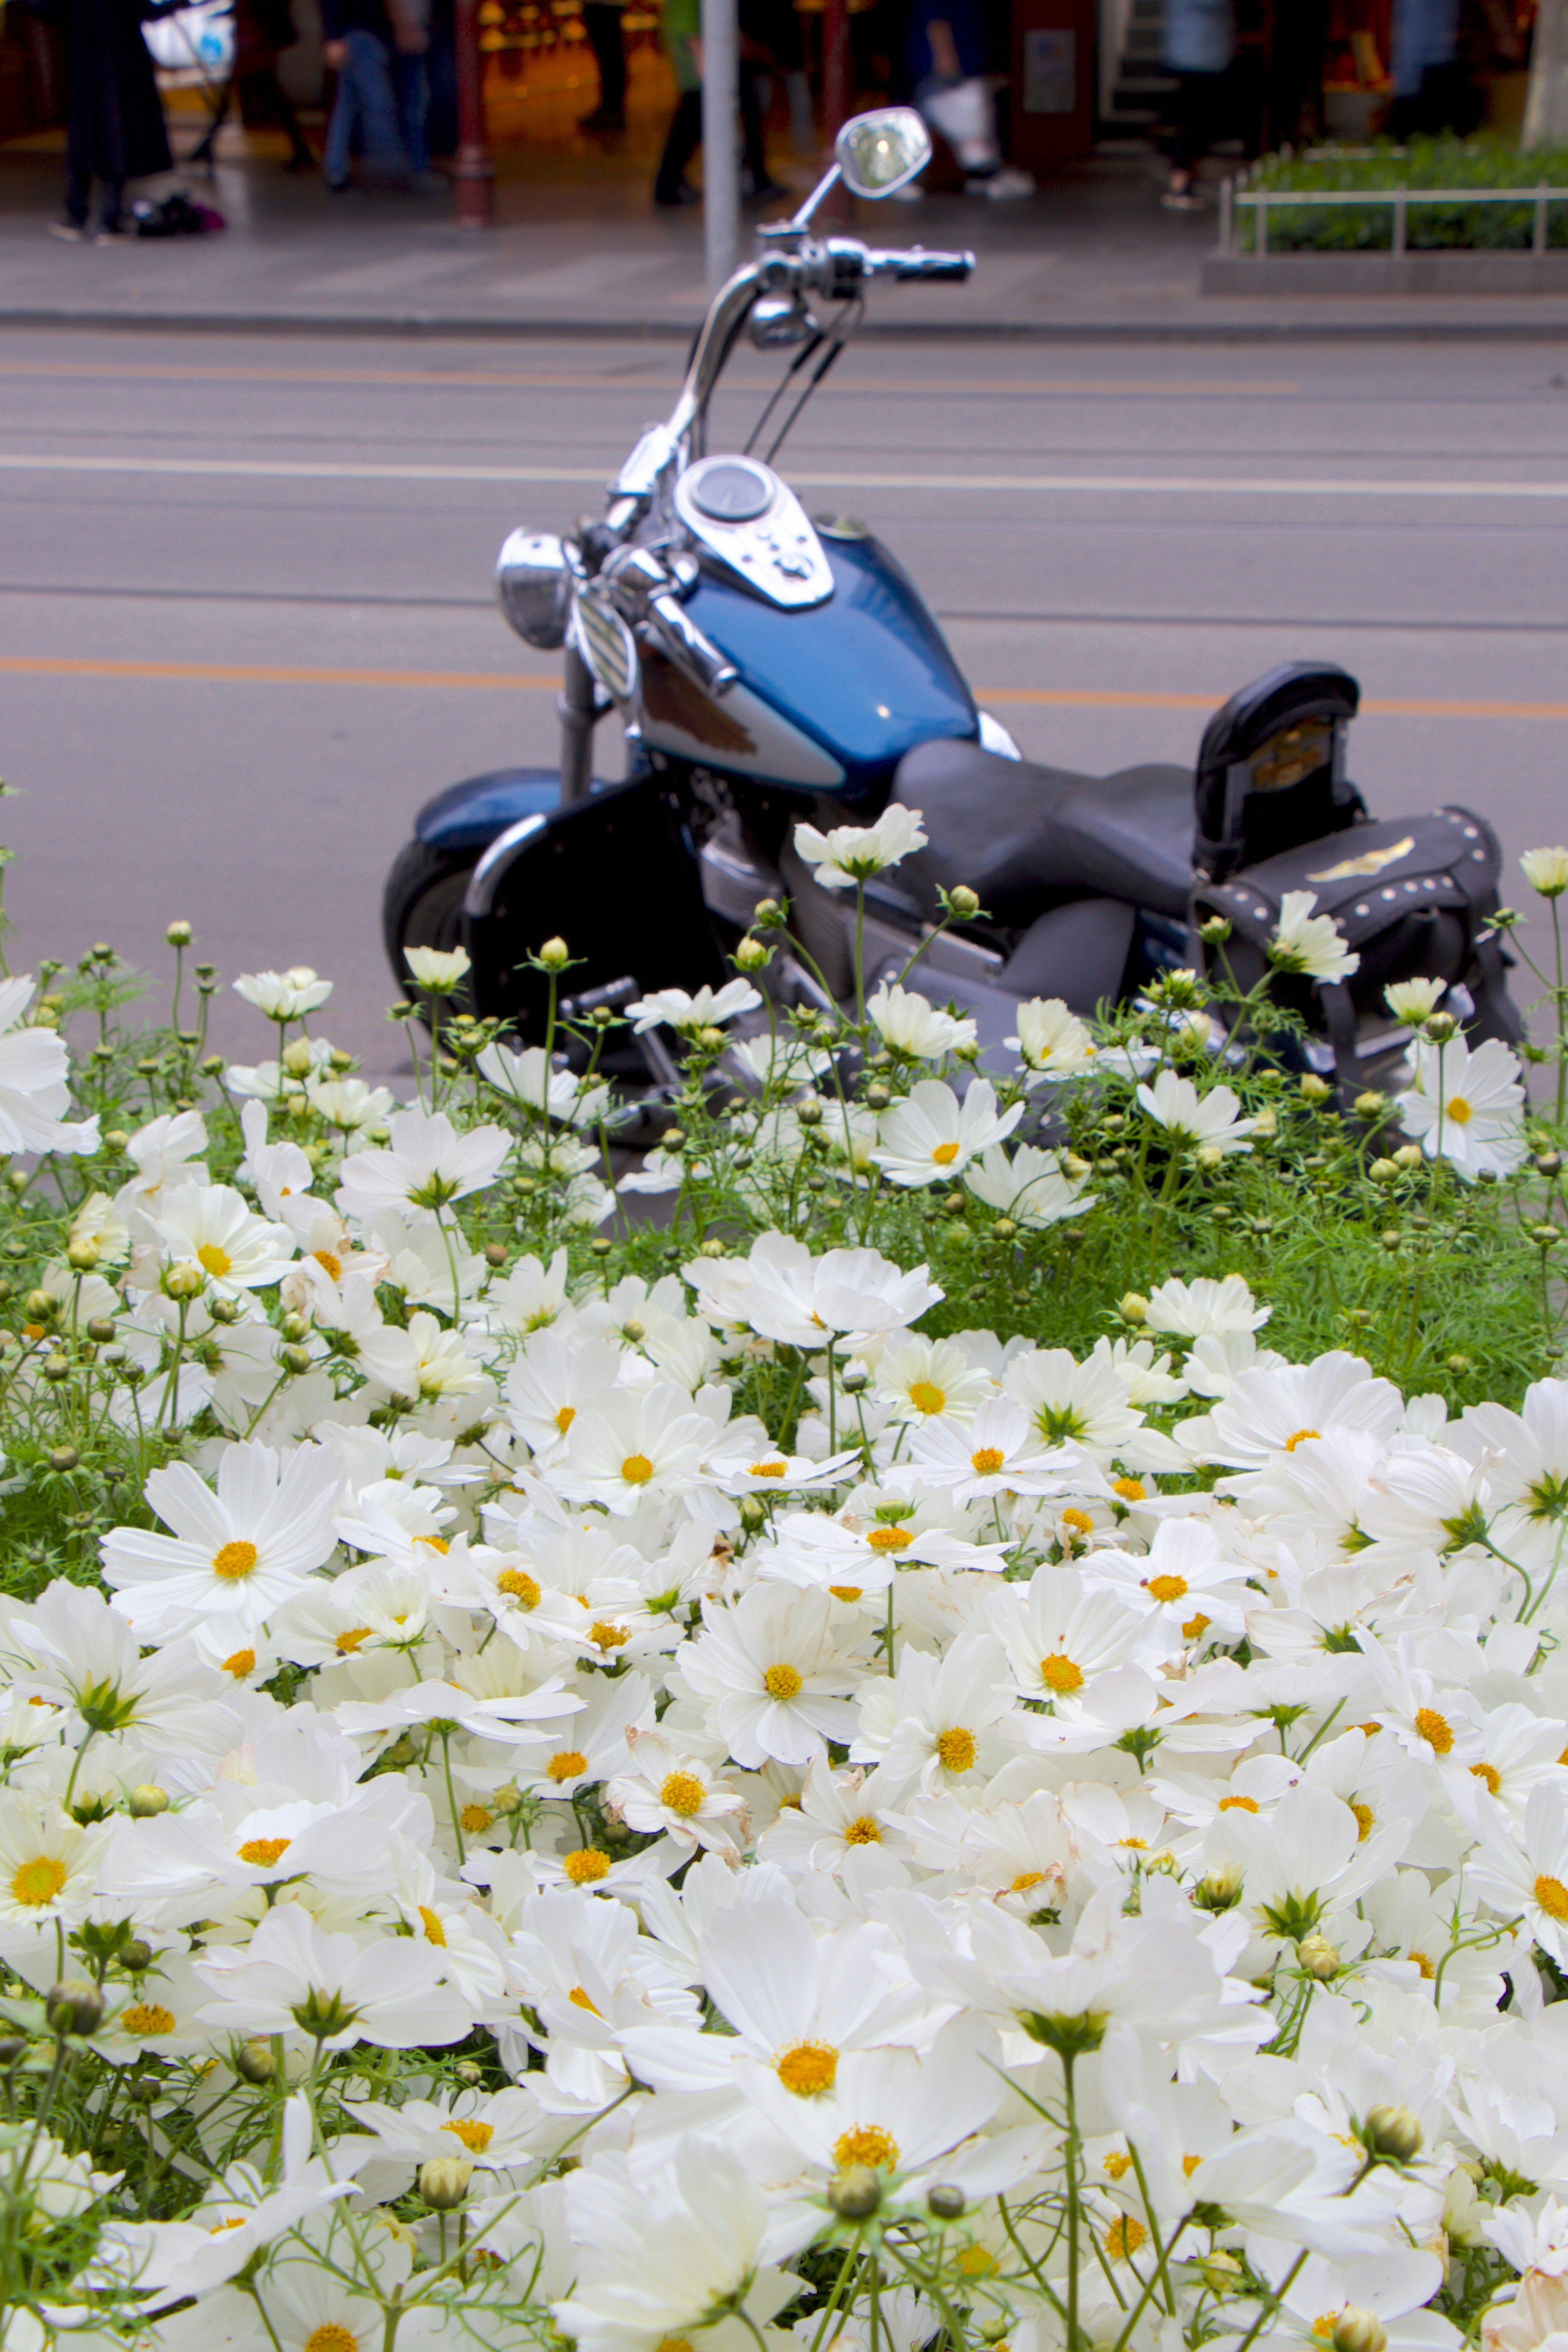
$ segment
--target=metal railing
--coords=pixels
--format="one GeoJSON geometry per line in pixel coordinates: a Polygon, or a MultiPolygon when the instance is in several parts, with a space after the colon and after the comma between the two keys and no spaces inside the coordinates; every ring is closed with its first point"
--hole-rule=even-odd
{"type": "Polygon", "coordinates": [[[1398,257],[1407,253],[1407,211],[1412,205],[1468,205],[1475,204],[1531,205],[1533,208],[1531,252],[1540,257],[1548,251],[1549,205],[1568,203],[1568,189],[1552,187],[1543,183],[1528,189],[1470,188],[1414,189],[1402,183],[1390,189],[1289,190],[1269,188],[1258,183],[1241,184],[1228,176],[1220,186],[1219,252],[1235,255],[1236,206],[1247,206],[1255,212],[1255,236],[1250,251],[1254,258],[1268,256],[1269,211],[1293,207],[1317,208],[1391,206],[1393,213],[1391,251],[1398,257]]]}

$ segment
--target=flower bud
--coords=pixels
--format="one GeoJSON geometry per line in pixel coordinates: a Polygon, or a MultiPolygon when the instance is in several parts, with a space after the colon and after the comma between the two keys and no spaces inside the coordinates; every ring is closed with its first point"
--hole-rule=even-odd
{"type": "Polygon", "coordinates": [[[1560,1173],[1563,1164],[1562,1153],[1552,1150],[1539,1152],[1535,1157],[1534,1165],[1539,1173],[1552,1179],[1560,1173]]]}
{"type": "Polygon", "coordinates": [[[58,1303],[52,1294],[44,1289],[34,1289],[28,1293],[24,1302],[24,1311],[28,1321],[34,1323],[47,1323],[57,1313],[58,1303]]]}
{"type": "Polygon", "coordinates": [[[86,1979],[72,1979],[57,1983],[46,1996],[45,2011],[48,2024],[58,2036],[89,2035],[96,2032],[103,2021],[105,2003],[97,1987],[86,1979]]]}
{"type": "Polygon", "coordinates": [[[558,971],[564,969],[570,961],[570,952],[564,940],[556,935],[546,940],[538,951],[537,961],[549,971],[558,971]]]}
{"type": "Polygon", "coordinates": [[[883,2184],[879,2174],[874,2167],[860,2165],[850,2167],[837,2174],[828,2185],[826,2199],[834,2212],[847,2220],[865,2220],[875,2214],[881,2201],[883,2184]]]}
{"type": "Polygon", "coordinates": [[[1194,1153],[1194,1160],[1197,1166],[1205,1171],[1212,1171],[1223,1165],[1226,1155],[1218,1144],[1204,1143],[1198,1146],[1194,1153]]]}
{"type": "Polygon", "coordinates": [[[724,1031],[720,1027],[710,1024],[702,1027],[696,1034],[695,1042],[706,1052],[717,1052],[721,1050],[727,1042],[724,1031]]]}
{"type": "Polygon", "coordinates": [[[1410,2108],[1403,2105],[1379,2105],[1369,2110],[1363,2121],[1362,2138],[1369,2152],[1395,2163],[1406,2164],[1412,2161],[1424,2145],[1423,2125],[1410,2108]]]}
{"type": "Polygon", "coordinates": [[[7,2072],[14,2068],[26,2053],[27,2043],[22,2036],[7,2035],[0,2038],[0,2070],[7,2072]]]}
{"type": "Polygon", "coordinates": [[[948,893],[948,904],[954,917],[961,920],[972,919],[979,911],[981,903],[978,895],[968,886],[957,886],[948,893]]]}
{"type": "Polygon", "coordinates": [[[718,1259],[725,1257],[728,1254],[728,1245],[721,1240],[712,1238],[704,1241],[700,1246],[698,1255],[705,1258],[718,1259]]]}
{"type": "Polygon", "coordinates": [[[434,2211],[449,2211],[459,2206],[466,2198],[474,2168],[468,2159],[457,2158],[437,2158],[426,2160],[420,2168],[417,2178],[420,2195],[427,2207],[434,2211]]]}
{"type": "Polygon", "coordinates": [[[269,2042],[263,2037],[255,2037],[243,2042],[234,2055],[235,2070],[243,2080],[256,2086],[263,2086],[273,2082],[277,2074],[277,2062],[269,2042]]]}
{"type": "Polygon", "coordinates": [[[1198,927],[1198,936],[1206,946],[1217,946],[1225,944],[1232,936],[1233,925],[1228,919],[1215,915],[1208,919],[1198,927]]]}
{"type": "Polygon", "coordinates": [[[1420,1168],[1423,1163],[1424,1155],[1420,1145],[1410,1143],[1399,1147],[1393,1155],[1395,1166],[1404,1171],[1412,1171],[1420,1168]]]}
{"type": "Polygon", "coordinates": [[[310,1075],[314,1066],[314,1059],[311,1047],[307,1040],[301,1038],[291,1041],[281,1057],[283,1069],[291,1076],[302,1078],[310,1075]]]}
{"type": "Polygon", "coordinates": [[[454,2071],[458,2079],[468,2084],[477,2084],[482,2081],[484,2070],[480,2063],[472,2059],[465,2059],[457,2063],[454,2071]]]}
{"type": "Polygon", "coordinates": [[[1460,1024],[1453,1014],[1442,1011],[1431,1014],[1423,1024],[1423,1034],[1430,1042],[1440,1045],[1448,1042],[1458,1032],[1460,1024]]]}
{"type": "Polygon", "coordinates": [[[1334,2324],[1331,2341],[1334,2352],[1387,2352],[1388,2336],[1373,2312],[1363,2307],[1346,2305],[1334,2324]]]}
{"type": "Polygon", "coordinates": [[[1319,1075],[1309,1073],[1300,1078],[1299,1091],[1303,1101],[1311,1106],[1321,1105],[1329,1099],[1332,1090],[1329,1083],[1319,1075]]]}
{"type": "Polygon", "coordinates": [[[313,1360],[309,1348],[297,1344],[289,1344],[279,1350],[279,1362],[285,1371],[295,1376],[301,1376],[311,1369],[313,1360]]]}
{"type": "Polygon", "coordinates": [[[1369,1178],[1382,1184],[1394,1181],[1401,1172],[1397,1161],[1390,1157],[1379,1157],[1371,1162],[1368,1171],[1369,1178]]]}
{"type": "Polygon", "coordinates": [[[1071,1151],[1063,1154],[1060,1164],[1063,1171],[1068,1178],[1077,1181],[1087,1177],[1092,1173],[1093,1162],[1071,1151]]]}
{"type": "Polygon", "coordinates": [[[152,1947],[142,1937],[132,1937],[121,1947],[117,1957],[122,1969],[132,1974],[140,1974],[151,1966],[154,1956],[152,1947]]]}
{"type": "Polygon", "coordinates": [[[169,1810],[171,1800],[166,1790],[158,1784],[148,1782],[136,1785],[129,1791],[126,1801],[128,1812],[135,1819],[155,1818],[169,1810]]]}
{"type": "Polygon", "coordinates": [[[741,940],[735,950],[733,959],[738,970],[743,972],[752,972],[764,968],[770,960],[772,951],[763,942],[753,935],[749,934],[741,940]]]}
{"type": "Polygon", "coordinates": [[[1004,1216],[997,1219],[992,1229],[992,1235],[994,1240],[1005,1244],[1011,1243],[1016,1238],[1019,1229],[1016,1222],[1011,1217],[1004,1216]]]}
{"type": "Polygon", "coordinates": [[[167,925],[165,936],[167,943],[172,947],[182,948],[187,947],[192,943],[193,936],[192,926],[188,920],[175,919],[167,925]]]}
{"type": "Polygon", "coordinates": [[[42,1369],[44,1378],[52,1383],[58,1383],[69,1378],[71,1368],[68,1359],[60,1354],[53,1354],[47,1359],[42,1369]]]}
{"type": "Polygon", "coordinates": [[[753,910],[753,920],[761,924],[771,925],[780,915],[781,909],[777,900],[770,897],[757,901],[753,910]]]}
{"type": "Polygon", "coordinates": [[[85,1326],[87,1338],[97,1346],[113,1342],[116,1336],[116,1325],[110,1318],[92,1318],[85,1326]]]}
{"type": "Polygon", "coordinates": [[[758,1495],[749,1494],[740,1498],[738,1508],[742,1523],[750,1531],[754,1531],[763,1526],[767,1517],[766,1506],[758,1495]]]}
{"type": "Polygon", "coordinates": [[[1303,1938],[1298,1947],[1298,1961],[1304,1972],[1317,1980],[1327,1981],[1336,1974],[1341,1965],[1340,1954],[1335,1947],[1321,1934],[1311,1934],[1303,1938]]]}
{"type": "Polygon", "coordinates": [[[89,1236],[83,1235],[73,1239],[68,1244],[66,1255],[68,1263],[74,1271],[84,1273],[91,1271],[98,1264],[100,1254],[99,1244],[89,1236]]]}
{"type": "Polygon", "coordinates": [[[1194,1889],[1193,1900],[1197,1908],[1217,1914],[1235,1906],[1241,1895],[1243,1874],[1238,1864],[1227,1864],[1210,1872],[1194,1889]]]}
{"type": "Polygon", "coordinates": [[[238,1301],[219,1297],[208,1302],[207,1312],[215,1323],[224,1326],[230,1326],[239,1323],[245,1311],[238,1301]]]}
{"type": "Polygon", "coordinates": [[[1568,848],[1559,846],[1529,850],[1519,858],[1527,883],[1542,897],[1552,898],[1561,896],[1568,887],[1568,848]]]}
{"type": "Polygon", "coordinates": [[[939,2183],[933,2186],[927,2193],[927,2207],[933,2217],[941,2221],[956,2221],[963,2216],[967,2202],[964,2191],[957,2185],[939,2183]]]}
{"type": "Polygon", "coordinates": [[[818,1098],[809,1097],[795,1105],[795,1115],[802,1127],[811,1128],[818,1126],[822,1123],[825,1114],[823,1103],[818,1098]]]}
{"type": "Polygon", "coordinates": [[[205,1286],[206,1276],[201,1266],[190,1261],[179,1261],[165,1268],[161,1282],[161,1286],[167,1297],[177,1302],[188,1301],[197,1297],[205,1286]]]}
{"type": "Polygon", "coordinates": [[[50,1469],[63,1475],[75,1469],[79,1465],[80,1455],[79,1450],[74,1446],[67,1444],[53,1448],[47,1458],[50,1469]]]}
{"type": "Polygon", "coordinates": [[[1143,1324],[1147,1318],[1150,1302],[1144,1295],[1130,1291],[1122,1295],[1119,1302],[1119,1312],[1124,1321],[1139,1325],[1143,1324]]]}
{"type": "Polygon", "coordinates": [[[1372,1122],[1381,1119],[1390,1108],[1387,1097],[1374,1090],[1368,1090],[1357,1095],[1352,1106],[1354,1116],[1363,1121],[1372,1122]]]}

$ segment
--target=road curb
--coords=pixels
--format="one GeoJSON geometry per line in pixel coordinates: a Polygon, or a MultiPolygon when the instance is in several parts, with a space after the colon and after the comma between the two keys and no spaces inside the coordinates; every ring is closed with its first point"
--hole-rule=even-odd
{"type": "MultiPolygon", "coordinates": [[[[858,330],[857,340],[918,342],[1121,343],[1131,345],[1389,341],[1568,341],[1568,302],[1540,318],[1382,314],[1374,318],[1275,316],[1158,320],[1122,319],[868,320],[858,330]]],[[[494,315],[390,311],[351,316],[250,310],[190,312],[38,305],[0,307],[0,329],[46,329],[167,334],[578,341],[600,341],[689,342],[700,320],[696,309],[688,319],[499,318],[494,315]]]]}

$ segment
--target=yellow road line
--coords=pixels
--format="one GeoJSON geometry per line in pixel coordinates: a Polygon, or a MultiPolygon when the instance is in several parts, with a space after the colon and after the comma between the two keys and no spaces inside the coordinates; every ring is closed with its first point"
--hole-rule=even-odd
{"type": "MultiPolygon", "coordinates": [[[[560,686],[559,675],[268,665],[249,665],[15,656],[0,657],[0,675],[174,682],[417,688],[451,691],[556,692],[560,686]]],[[[1226,698],[1220,693],[1048,688],[995,687],[975,688],[977,701],[1063,708],[1215,710],[1226,698]]],[[[1568,701],[1394,698],[1367,698],[1360,706],[1364,714],[1401,717],[1568,720],[1568,701]]]]}
{"type": "MultiPolygon", "coordinates": [[[[644,391],[679,389],[680,376],[653,377],[610,372],[579,373],[505,372],[497,370],[293,368],[201,363],[108,362],[51,360],[0,360],[0,376],[115,381],[217,382],[269,383],[391,385],[441,389],[448,386],[644,391]]],[[[1301,392],[1295,380],[1000,379],[977,381],[899,377],[877,381],[835,377],[834,392],[900,395],[908,394],[1015,394],[1168,396],[1290,395],[1301,392]]],[[[771,388],[771,380],[740,377],[730,379],[730,389],[762,390],[771,388]]]]}

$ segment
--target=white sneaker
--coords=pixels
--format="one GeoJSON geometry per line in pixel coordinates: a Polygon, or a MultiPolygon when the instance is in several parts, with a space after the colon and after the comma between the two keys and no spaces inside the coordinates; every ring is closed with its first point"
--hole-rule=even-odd
{"type": "Polygon", "coordinates": [[[47,224],[47,233],[63,241],[75,242],[85,242],[86,233],[83,228],[68,221],[53,221],[47,224]]]}
{"type": "Polygon", "coordinates": [[[987,177],[972,179],[965,183],[965,194],[983,196],[991,201],[1012,201],[1034,196],[1037,192],[1037,184],[1033,175],[1016,167],[1005,167],[987,177]]]}

